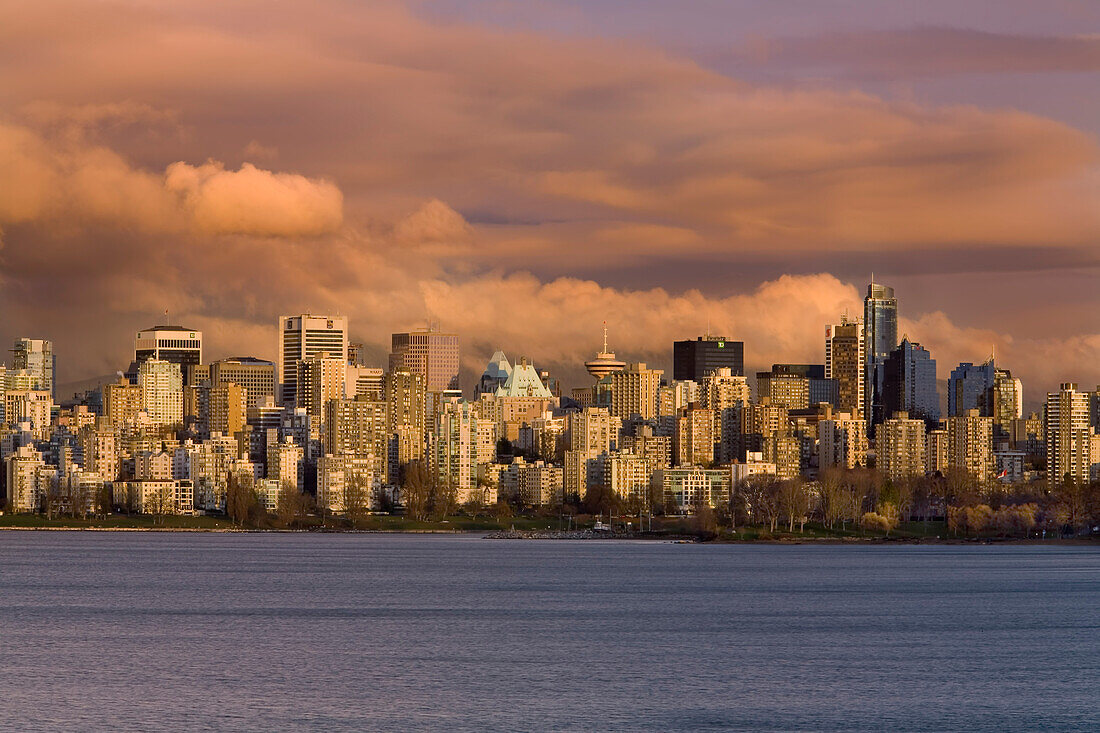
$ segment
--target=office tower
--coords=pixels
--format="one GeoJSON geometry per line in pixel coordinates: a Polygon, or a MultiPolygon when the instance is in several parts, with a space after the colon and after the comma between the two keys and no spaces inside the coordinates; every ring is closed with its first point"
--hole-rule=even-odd
{"type": "Polygon", "coordinates": [[[348,322],[346,317],[338,316],[334,317],[303,314],[292,316],[280,316],[279,321],[279,336],[278,351],[279,401],[285,406],[293,407],[298,404],[297,391],[297,362],[309,359],[322,352],[327,352],[330,356],[343,362],[347,361],[348,343],[348,322]]]}
{"type": "Polygon", "coordinates": [[[744,343],[739,341],[731,341],[721,336],[704,335],[693,341],[689,340],[674,342],[673,365],[673,379],[678,380],[691,380],[701,384],[706,375],[720,368],[729,368],[733,376],[744,376],[744,343]]]}
{"type": "Polygon", "coordinates": [[[837,384],[837,411],[865,417],[865,389],[867,373],[865,350],[864,325],[858,321],[849,321],[845,314],[840,324],[830,325],[826,327],[825,360],[825,378],[835,380],[837,384]]]}
{"type": "Polygon", "coordinates": [[[1054,487],[1070,477],[1081,486],[1090,480],[1092,430],[1089,423],[1089,396],[1087,392],[1078,391],[1076,383],[1062,383],[1058,392],[1047,393],[1045,423],[1047,466],[1047,479],[1054,487]]]}
{"type": "Polygon", "coordinates": [[[327,352],[320,352],[310,357],[297,362],[296,397],[296,407],[305,409],[310,416],[319,419],[323,417],[325,404],[331,400],[344,397],[345,371],[347,367],[345,358],[331,355],[327,352]]]}
{"type": "Polygon", "coordinates": [[[970,408],[961,415],[946,418],[947,446],[947,462],[949,468],[964,471],[978,481],[985,483],[993,477],[993,453],[992,432],[993,418],[982,415],[977,408],[970,408]]]}
{"type": "MultiPolygon", "coordinates": [[[[202,335],[201,331],[178,326],[161,325],[140,331],[136,335],[135,342],[134,361],[126,374],[131,382],[136,382],[138,370],[144,361],[154,359],[179,365],[182,379],[187,376],[187,365],[202,365],[202,335]]],[[[190,383],[183,380],[184,385],[190,383]]]]}
{"type": "Polygon", "coordinates": [[[899,411],[879,426],[879,436],[876,440],[876,461],[881,474],[892,480],[925,475],[925,420],[918,418],[911,418],[905,411],[899,411]]]}
{"type": "Polygon", "coordinates": [[[995,378],[995,368],[992,357],[984,363],[979,365],[967,362],[961,363],[951,372],[948,383],[948,416],[965,415],[970,409],[977,409],[984,415],[991,414],[988,402],[995,378]]]}
{"type": "Polygon", "coordinates": [[[459,369],[460,365],[459,342],[457,334],[439,332],[429,328],[405,333],[396,333],[391,335],[391,352],[389,358],[389,368],[391,372],[404,371],[424,375],[427,392],[459,391],[459,369]]]}
{"type": "Polygon", "coordinates": [[[804,410],[824,402],[836,407],[838,392],[838,383],[834,380],[825,378],[825,365],[791,364],[773,364],[771,372],[757,372],[758,401],[768,398],[774,405],[781,405],[791,410],[804,410]]]}
{"type": "Polygon", "coordinates": [[[142,396],[142,409],[146,412],[153,423],[159,425],[173,425],[183,423],[183,391],[182,374],[179,364],[155,358],[148,358],[140,364],[138,372],[138,383],[142,396]]]}
{"type": "Polygon", "coordinates": [[[585,362],[585,367],[589,374],[598,382],[611,373],[624,369],[627,363],[616,358],[616,354],[610,351],[608,346],[606,321],[603,327],[603,347],[601,351],[597,352],[596,358],[585,362]]]}
{"type": "Polygon", "coordinates": [[[505,383],[512,372],[512,366],[503,352],[498,350],[493,354],[475,387],[475,395],[484,394],[493,394],[497,388],[505,383]]]}
{"type": "Polygon", "coordinates": [[[818,425],[819,439],[819,467],[823,470],[836,467],[850,469],[868,465],[866,456],[868,447],[866,422],[860,415],[846,412],[833,413],[829,411],[826,418],[821,420],[818,425]]]}
{"type": "Polygon", "coordinates": [[[12,351],[13,357],[12,370],[27,370],[32,376],[34,385],[26,388],[36,390],[50,392],[51,396],[55,396],[55,380],[56,360],[51,341],[25,338],[20,338],[15,341],[12,351]]]}
{"type": "Polygon", "coordinates": [[[939,398],[936,386],[936,363],[927,350],[918,343],[912,342],[906,336],[897,348],[892,351],[882,366],[883,379],[882,390],[882,403],[889,416],[897,412],[907,412],[911,419],[922,419],[930,423],[938,422],[940,417],[939,398]]]}
{"type": "Polygon", "coordinates": [[[883,401],[884,364],[889,355],[898,346],[897,331],[897,302],[893,288],[875,283],[872,278],[864,303],[864,350],[866,362],[864,404],[872,438],[874,433],[874,426],[890,414],[883,401]]]}
{"type": "Polygon", "coordinates": [[[246,390],[246,408],[259,405],[268,397],[276,397],[275,365],[273,362],[252,357],[242,357],[223,358],[210,364],[208,378],[204,380],[191,379],[188,384],[200,384],[204,381],[208,381],[213,385],[237,384],[246,390]]]}
{"type": "Polygon", "coordinates": [[[655,418],[658,413],[658,392],[663,371],[658,369],[649,369],[645,363],[635,363],[622,370],[614,372],[605,377],[610,386],[610,414],[625,419],[636,417],[646,420],[655,418]]]}
{"type": "Polygon", "coordinates": [[[708,466],[714,462],[715,453],[714,412],[697,402],[680,410],[676,418],[673,449],[677,465],[684,466],[693,465],[708,466]]]}
{"type": "Polygon", "coordinates": [[[350,343],[348,346],[347,358],[349,366],[366,366],[363,360],[364,354],[364,345],[361,343],[350,343]]]}
{"type": "Polygon", "coordinates": [[[349,364],[345,370],[345,380],[344,393],[347,398],[352,399],[359,397],[374,401],[381,401],[383,397],[383,380],[384,370],[380,368],[353,365],[349,364]]]}

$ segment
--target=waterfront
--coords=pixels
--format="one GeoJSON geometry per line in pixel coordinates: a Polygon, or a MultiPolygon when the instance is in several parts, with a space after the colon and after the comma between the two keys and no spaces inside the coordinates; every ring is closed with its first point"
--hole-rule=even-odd
{"type": "Polygon", "coordinates": [[[243,729],[656,730],[687,729],[918,730],[1095,729],[1100,658],[1100,550],[1094,547],[677,545],[658,542],[524,542],[457,536],[0,532],[0,680],[6,695],[0,719],[6,729],[243,729]]]}

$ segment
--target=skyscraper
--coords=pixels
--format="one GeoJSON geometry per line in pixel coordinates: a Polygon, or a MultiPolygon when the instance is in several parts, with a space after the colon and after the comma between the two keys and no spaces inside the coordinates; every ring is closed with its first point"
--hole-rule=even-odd
{"type": "Polygon", "coordinates": [[[892,287],[877,284],[872,280],[868,287],[864,303],[864,349],[866,361],[864,405],[866,409],[866,416],[873,431],[873,426],[888,416],[883,405],[883,366],[888,356],[898,346],[897,331],[897,301],[892,287]]]}
{"type": "Polygon", "coordinates": [[[721,336],[699,336],[695,341],[688,340],[674,342],[673,367],[673,379],[678,380],[689,380],[700,384],[706,375],[720,368],[729,368],[733,376],[744,376],[744,343],[739,341],[731,341],[721,336]]]}
{"type": "Polygon", "coordinates": [[[826,326],[825,361],[825,378],[836,380],[838,392],[837,407],[838,411],[848,413],[853,416],[865,416],[865,390],[867,370],[865,357],[864,326],[860,321],[849,321],[845,314],[839,324],[826,326]]]}
{"type": "Polygon", "coordinates": [[[995,369],[992,357],[984,363],[977,365],[968,362],[960,363],[950,374],[948,385],[948,415],[952,417],[965,415],[969,410],[978,409],[982,415],[990,415],[988,401],[990,390],[994,387],[995,369]]]}
{"type": "Polygon", "coordinates": [[[20,338],[15,341],[12,351],[13,355],[13,370],[27,370],[32,376],[35,385],[31,389],[50,392],[55,397],[55,378],[56,358],[53,353],[52,342],[44,340],[20,338]]]}
{"type": "Polygon", "coordinates": [[[202,332],[180,326],[161,325],[137,332],[135,339],[135,356],[127,375],[132,381],[136,381],[136,375],[141,364],[150,358],[180,365],[181,377],[186,377],[188,365],[202,364],[202,332]]]}
{"type": "Polygon", "coordinates": [[[348,349],[347,318],[340,316],[323,316],[303,314],[292,316],[280,316],[279,323],[278,361],[280,382],[279,389],[279,399],[282,404],[293,407],[297,404],[297,362],[311,358],[322,352],[328,352],[330,356],[346,362],[348,349]]]}
{"type": "Polygon", "coordinates": [[[911,419],[922,419],[930,423],[938,422],[940,416],[939,399],[936,387],[936,363],[925,348],[905,337],[899,346],[891,352],[882,366],[883,377],[882,402],[886,415],[891,416],[896,412],[907,412],[911,419]]]}
{"type": "Polygon", "coordinates": [[[428,328],[405,333],[393,333],[391,339],[391,352],[389,358],[389,371],[406,371],[424,376],[427,391],[434,392],[454,391],[459,390],[459,368],[460,360],[458,335],[454,333],[444,333],[428,328]]]}

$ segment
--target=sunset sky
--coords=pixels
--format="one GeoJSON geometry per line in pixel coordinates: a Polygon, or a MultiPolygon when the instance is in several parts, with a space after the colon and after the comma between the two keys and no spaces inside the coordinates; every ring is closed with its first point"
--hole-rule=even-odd
{"type": "Polygon", "coordinates": [[[0,336],[53,339],[61,383],[114,372],[129,364],[136,330],[170,319],[205,331],[207,358],[239,354],[274,358],[278,314],[341,312],[381,366],[390,333],[435,321],[460,333],[466,373],[478,373],[495,349],[531,359],[582,385],[580,363],[598,348],[604,319],[619,357],[670,366],[672,341],[710,331],[746,341],[746,368],[765,368],[774,361],[822,362],[824,327],[847,309],[856,316],[869,274],[897,289],[902,331],[932,350],[942,380],[959,360],[982,361],[995,346],[999,364],[1022,378],[1028,407],[1060,381],[1100,384],[1100,2],[1070,2],[653,1],[310,2],[0,2],[0,336]]]}

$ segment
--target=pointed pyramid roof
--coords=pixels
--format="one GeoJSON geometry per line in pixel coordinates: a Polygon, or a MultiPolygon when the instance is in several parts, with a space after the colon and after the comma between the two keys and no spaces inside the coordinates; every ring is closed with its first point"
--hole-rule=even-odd
{"type": "Polygon", "coordinates": [[[492,356],[485,369],[482,375],[482,379],[490,379],[504,381],[510,376],[513,370],[511,365],[503,352],[498,349],[492,356]]]}
{"type": "Polygon", "coordinates": [[[545,399],[552,399],[553,395],[543,384],[536,370],[522,358],[520,363],[514,367],[505,383],[496,390],[495,395],[499,397],[533,397],[545,399]]]}

